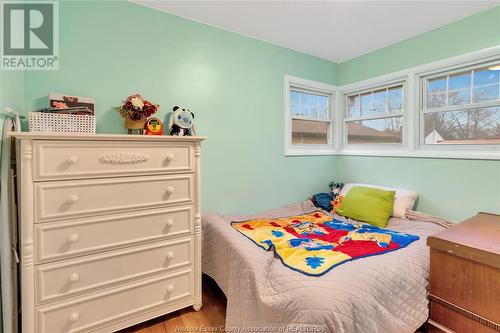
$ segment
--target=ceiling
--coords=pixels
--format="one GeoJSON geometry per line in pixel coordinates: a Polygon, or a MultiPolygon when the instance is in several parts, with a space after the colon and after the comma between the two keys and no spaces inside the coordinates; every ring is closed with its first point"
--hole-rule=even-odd
{"type": "Polygon", "coordinates": [[[259,39],[281,46],[337,62],[341,62],[351,59],[474,14],[488,9],[500,4],[500,0],[490,1],[368,1],[215,1],[179,1],[133,0],[133,2],[207,24],[259,39]]]}

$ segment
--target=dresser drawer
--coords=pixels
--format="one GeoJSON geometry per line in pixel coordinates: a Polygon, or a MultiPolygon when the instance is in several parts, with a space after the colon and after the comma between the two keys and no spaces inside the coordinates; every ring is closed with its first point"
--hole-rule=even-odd
{"type": "Polygon", "coordinates": [[[48,305],[36,307],[36,333],[88,332],[124,318],[129,318],[140,313],[170,304],[174,307],[175,303],[182,303],[185,307],[185,302],[181,302],[192,297],[193,278],[191,269],[171,275],[156,277],[125,285],[98,293],[93,293],[81,298],[74,299],[67,302],[59,302],[48,305]]]}
{"type": "Polygon", "coordinates": [[[127,246],[135,244],[164,239],[192,233],[194,219],[192,206],[184,206],[186,207],[167,208],[122,214],[116,214],[100,217],[79,219],[75,221],[60,221],[35,224],[35,242],[36,246],[35,257],[35,263],[45,262],[127,246]]]}
{"type": "Polygon", "coordinates": [[[166,143],[150,142],[146,144],[135,142],[109,142],[75,141],[71,142],[65,141],[35,141],[33,145],[34,153],[34,180],[38,181],[62,179],[76,179],[106,177],[117,177],[127,175],[134,175],[157,174],[193,171],[193,150],[192,145],[185,143],[166,143]]]}
{"type": "Polygon", "coordinates": [[[457,256],[443,251],[430,248],[430,268],[429,293],[494,322],[500,323],[500,269],[457,256]]]}
{"type": "Polygon", "coordinates": [[[184,175],[137,177],[129,177],[113,179],[43,182],[35,184],[35,223],[66,218],[90,216],[127,210],[151,208],[174,204],[188,203],[192,201],[194,191],[192,174],[184,175]]]}
{"type": "Polygon", "coordinates": [[[468,317],[449,308],[435,301],[430,301],[430,316],[429,325],[433,328],[428,331],[431,332],[442,332],[447,333],[451,331],[458,333],[492,333],[497,332],[494,328],[468,317]]]}
{"type": "Polygon", "coordinates": [[[37,293],[36,297],[37,304],[66,296],[78,294],[125,281],[143,275],[164,272],[185,265],[190,265],[192,261],[193,248],[192,239],[190,237],[171,241],[165,241],[97,254],[50,264],[35,267],[37,293]]]}

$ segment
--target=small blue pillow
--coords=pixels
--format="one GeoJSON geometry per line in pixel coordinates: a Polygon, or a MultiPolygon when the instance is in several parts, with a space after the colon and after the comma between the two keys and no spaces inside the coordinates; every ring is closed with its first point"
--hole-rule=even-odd
{"type": "Polygon", "coordinates": [[[314,195],[313,194],[312,200],[313,204],[317,207],[329,212],[333,209],[331,202],[333,201],[334,197],[331,193],[318,193],[314,195]]]}

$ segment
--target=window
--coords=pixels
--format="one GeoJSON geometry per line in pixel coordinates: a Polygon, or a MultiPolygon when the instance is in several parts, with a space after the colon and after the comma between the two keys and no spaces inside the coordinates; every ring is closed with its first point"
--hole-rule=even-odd
{"type": "Polygon", "coordinates": [[[423,131],[421,140],[424,145],[500,145],[500,61],[485,64],[466,69],[461,69],[422,77],[422,101],[420,111],[423,131]]]}
{"type": "Polygon", "coordinates": [[[286,127],[285,131],[286,153],[290,155],[299,154],[312,154],[333,152],[332,135],[332,118],[333,110],[332,106],[334,87],[316,82],[287,76],[285,79],[286,89],[286,127]]]}
{"type": "Polygon", "coordinates": [[[319,154],[342,155],[395,156],[500,160],[500,45],[418,66],[337,87],[289,76],[285,77],[284,143],[286,155],[315,155],[319,154]]]}
{"type": "Polygon", "coordinates": [[[347,145],[366,144],[393,144],[402,145],[403,141],[403,126],[404,100],[404,83],[397,83],[392,85],[381,87],[366,91],[348,94],[346,97],[346,108],[344,132],[344,141],[347,145]]]}

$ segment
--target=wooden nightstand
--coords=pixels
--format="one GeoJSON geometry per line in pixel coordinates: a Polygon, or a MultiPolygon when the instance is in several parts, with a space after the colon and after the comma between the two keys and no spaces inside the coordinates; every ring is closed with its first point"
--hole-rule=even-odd
{"type": "Polygon", "coordinates": [[[485,213],[480,213],[475,216],[446,230],[428,238],[427,243],[430,248],[430,274],[429,293],[430,305],[429,332],[483,333],[500,331],[500,215],[485,213]]]}

